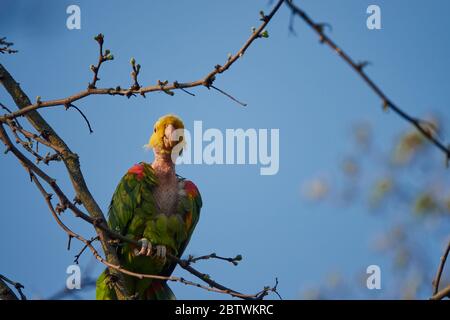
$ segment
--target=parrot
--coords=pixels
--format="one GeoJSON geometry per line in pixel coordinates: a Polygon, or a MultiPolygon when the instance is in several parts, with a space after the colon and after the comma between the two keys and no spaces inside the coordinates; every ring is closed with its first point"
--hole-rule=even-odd
{"type": "MultiPolygon", "coordinates": [[[[108,212],[108,225],[112,230],[138,242],[140,246],[127,243],[122,243],[116,247],[120,264],[123,268],[137,273],[167,276],[171,275],[176,266],[176,262],[166,258],[167,252],[180,258],[189,242],[193,232],[198,222],[202,205],[202,198],[196,185],[191,181],[176,174],[175,169],[175,159],[180,156],[185,145],[184,132],[184,124],[178,116],[169,114],[158,119],[154,126],[149,142],[146,146],[153,149],[154,159],[152,163],[141,162],[132,166],[121,179],[112,197],[108,212]]],[[[126,286],[135,300],[174,300],[175,296],[166,281],[146,278],[141,279],[124,274],[126,286]]],[[[117,299],[109,271],[107,267],[96,280],[96,300],[113,300],[117,299]]]]}

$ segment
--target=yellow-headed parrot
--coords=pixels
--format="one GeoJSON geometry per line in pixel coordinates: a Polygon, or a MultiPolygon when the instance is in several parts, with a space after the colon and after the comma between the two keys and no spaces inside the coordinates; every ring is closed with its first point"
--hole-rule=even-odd
{"type": "MultiPolygon", "coordinates": [[[[111,229],[140,243],[140,247],[124,243],[118,247],[118,254],[121,265],[128,270],[139,273],[169,276],[174,270],[176,263],[165,258],[167,252],[180,257],[185,249],[197,223],[202,205],[202,200],[199,192],[194,183],[179,176],[175,172],[175,159],[180,153],[185,143],[184,138],[184,125],[180,118],[173,115],[167,115],[160,118],[154,125],[154,131],[150,139],[148,146],[154,149],[155,160],[150,164],[142,162],[131,167],[121,180],[113,196],[109,207],[108,218],[108,224],[111,229]]],[[[165,281],[138,278],[125,275],[127,286],[136,299],[154,300],[176,299],[165,281]]],[[[117,299],[107,268],[97,280],[96,289],[96,299],[117,299]]]]}

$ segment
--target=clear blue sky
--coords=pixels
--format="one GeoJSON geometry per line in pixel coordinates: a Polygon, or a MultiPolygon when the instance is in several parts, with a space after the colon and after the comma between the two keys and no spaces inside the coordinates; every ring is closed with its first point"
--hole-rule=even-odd
{"type": "MultiPolygon", "coordinates": [[[[242,254],[244,259],[238,268],[210,260],[197,266],[215,279],[239,291],[255,292],[279,278],[282,297],[290,299],[299,298],[304,290],[321,283],[330,271],[338,270],[346,276],[364,275],[365,268],[372,263],[385,267],[386,260],[369,249],[375,234],[390,225],[376,216],[366,215],[364,206],[341,209],[328,205],[313,206],[301,197],[301,186],[308,179],[324,172],[333,172],[343,152],[348,149],[348,129],[357,120],[370,119],[379,144],[389,143],[396,132],[409,126],[393,114],[382,112],[380,102],[358,77],[327,48],[319,44],[316,36],[299,19],[295,21],[297,38],[288,33],[289,11],[283,6],[268,27],[270,38],[256,41],[241,60],[217,79],[215,84],[248,104],[244,109],[217,92],[201,88],[192,89],[196,98],[178,91],[173,97],[160,93],[130,99],[106,96],[90,97],[76,103],[90,119],[94,132],[91,136],[78,113],[60,107],[42,110],[43,115],[81,158],[82,168],[91,191],[105,211],[117,183],[125,171],[135,162],[152,160],[152,155],[141,148],[149,139],[155,119],[167,113],[175,113],[182,117],[187,128],[192,129],[194,120],[202,120],[204,128],[280,128],[280,170],[276,176],[261,176],[256,165],[188,165],[179,167],[179,173],[195,182],[203,195],[204,205],[200,222],[186,252],[194,254],[216,253],[227,256],[242,254]]],[[[44,100],[64,97],[84,89],[92,76],[89,65],[96,62],[98,49],[93,36],[101,32],[105,34],[105,47],[112,51],[116,60],[104,64],[100,76],[99,87],[127,86],[131,85],[129,60],[133,56],[142,66],[140,83],[153,85],[158,79],[183,82],[199,79],[241,46],[258,23],[259,10],[270,11],[269,1],[49,1],[43,2],[2,0],[0,4],[0,34],[15,42],[19,54],[0,57],[2,62],[32,99],[39,95],[44,100]],[[81,7],[82,29],[69,31],[66,26],[66,7],[76,3],[81,7]]],[[[326,21],[333,26],[331,36],[358,60],[370,60],[369,73],[397,103],[413,114],[422,116],[437,111],[447,120],[449,115],[450,87],[450,46],[448,40],[450,2],[357,0],[335,1],[297,1],[316,21],[326,21]],[[371,4],[379,4],[382,11],[382,30],[370,31],[366,28],[366,7],[371,4]]],[[[24,284],[28,295],[33,298],[45,298],[64,286],[67,268],[81,244],[74,244],[71,252],[66,251],[67,237],[56,225],[43,200],[16,160],[8,155],[1,157],[0,176],[2,185],[1,200],[0,272],[24,284]]],[[[215,299],[224,297],[183,285],[171,284],[178,298],[215,299]]],[[[67,211],[62,218],[86,237],[94,236],[91,226],[76,220],[67,211]]],[[[54,164],[49,169],[72,198],[62,164],[54,164]]],[[[387,290],[376,293],[367,291],[366,297],[390,297],[387,290]]],[[[0,101],[13,107],[10,97],[0,89],[0,101]]],[[[86,253],[81,260],[82,268],[90,262],[90,254],[86,253]]],[[[93,290],[80,293],[82,298],[94,298],[93,290]]],[[[178,268],[174,274],[190,277],[178,268]]],[[[103,268],[99,265],[95,270],[96,275],[103,268]]]]}

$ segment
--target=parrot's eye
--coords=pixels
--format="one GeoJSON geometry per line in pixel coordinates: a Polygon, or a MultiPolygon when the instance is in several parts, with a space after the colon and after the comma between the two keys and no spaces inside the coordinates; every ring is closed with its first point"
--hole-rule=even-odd
{"type": "Polygon", "coordinates": [[[154,132],[156,132],[156,128],[154,128],[154,132]]]}

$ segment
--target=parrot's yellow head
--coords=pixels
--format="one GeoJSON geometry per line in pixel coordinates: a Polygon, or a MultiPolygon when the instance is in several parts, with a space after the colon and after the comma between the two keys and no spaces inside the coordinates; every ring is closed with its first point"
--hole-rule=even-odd
{"type": "Polygon", "coordinates": [[[177,155],[181,154],[182,149],[185,145],[184,132],[184,124],[180,118],[171,114],[169,114],[162,117],[155,123],[152,135],[149,142],[148,147],[152,148],[158,153],[172,153],[172,151],[176,146],[177,155]]]}

